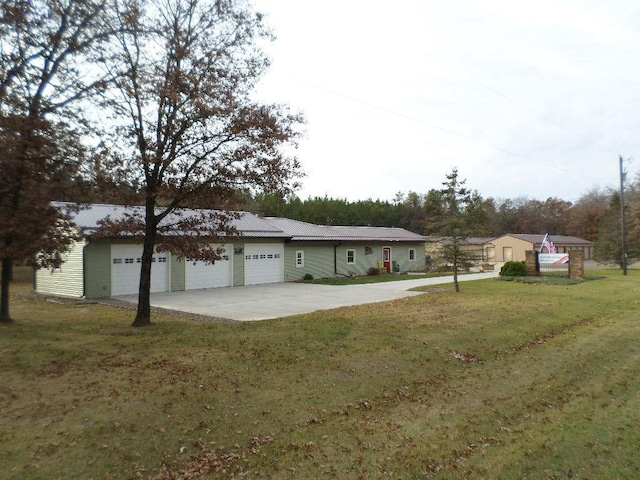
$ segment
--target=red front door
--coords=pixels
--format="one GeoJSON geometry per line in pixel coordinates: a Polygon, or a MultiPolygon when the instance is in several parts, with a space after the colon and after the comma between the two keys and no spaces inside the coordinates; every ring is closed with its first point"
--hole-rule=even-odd
{"type": "Polygon", "coordinates": [[[391,248],[389,247],[383,247],[382,251],[383,255],[383,267],[386,269],[387,273],[391,273],[391,248]]]}

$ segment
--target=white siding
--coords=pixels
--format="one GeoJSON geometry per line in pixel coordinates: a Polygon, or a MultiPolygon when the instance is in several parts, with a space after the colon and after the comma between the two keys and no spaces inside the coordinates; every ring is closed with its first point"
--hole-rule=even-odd
{"type": "Polygon", "coordinates": [[[50,268],[37,270],[36,275],[36,289],[39,293],[59,295],[75,297],[81,297],[84,295],[83,286],[83,251],[85,244],[85,240],[74,243],[70,252],[61,255],[63,262],[59,268],[54,269],[50,268]]]}

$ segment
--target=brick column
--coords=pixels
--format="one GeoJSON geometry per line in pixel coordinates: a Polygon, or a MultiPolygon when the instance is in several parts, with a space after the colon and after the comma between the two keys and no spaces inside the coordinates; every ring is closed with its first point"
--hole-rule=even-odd
{"type": "Polygon", "coordinates": [[[584,256],[582,250],[569,250],[569,278],[584,279],[584,256]]]}
{"type": "Polygon", "coordinates": [[[540,268],[538,260],[538,252],[534,250],[530,250],[525,252],[526,257],[525,258],[525,267],[527,275],[534,276],[540,276],[540,268]]]}

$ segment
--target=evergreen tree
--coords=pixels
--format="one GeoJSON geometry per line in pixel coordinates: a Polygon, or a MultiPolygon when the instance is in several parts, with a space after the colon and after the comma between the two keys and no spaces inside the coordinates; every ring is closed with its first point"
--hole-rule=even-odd
{"type": "Polygon", "coordinates": [[[447,181],[442,183],[444,187],[440,192],[442,199],[442,214],[437,220],[437,233],[441,238],[443,249],[443,258],[446,263],[452,265],[454,276],[454,288],[456,292],[460,291],[458,279],[458,272],[467,268],[473,262],[474,252],[465,247],[469,236],[473,235],[477,226],[478,218],[474,213],[475,206],[472,191],[465,187],[466,180],[460,180],[457,168],[454,168],[446,177],[447,181]]]}

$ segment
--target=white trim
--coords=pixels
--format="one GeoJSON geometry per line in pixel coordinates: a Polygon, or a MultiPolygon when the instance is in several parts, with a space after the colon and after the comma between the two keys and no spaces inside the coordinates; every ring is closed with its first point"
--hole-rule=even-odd
{"type": "Polygon", "coordinates": [[[347,265],[355,265],[356,263],[356,249],[347,249],[346,252],[346,261],[347,265]],[[349,253],[351,252],[353,253],[353,257],[352,261],[349,261],[349,253]]]}
{"type": "Polygon", "coordinates": [[[295,262],[296,268],[304,268],[304,250],[296,250],[295,255],[295,262]]]}

